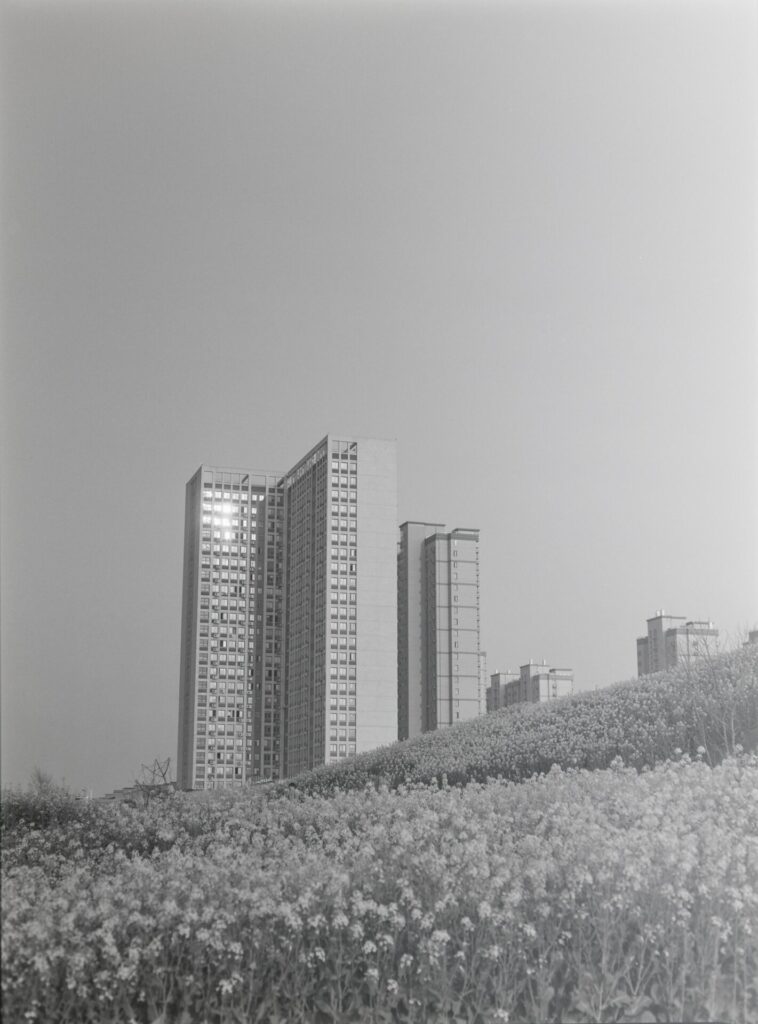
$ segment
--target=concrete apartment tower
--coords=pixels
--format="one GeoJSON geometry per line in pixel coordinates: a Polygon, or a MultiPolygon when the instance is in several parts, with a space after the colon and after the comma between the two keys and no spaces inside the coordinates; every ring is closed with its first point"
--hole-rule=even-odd
{"type": "Polygon", "coordinates": [[[395,442],[327,436],[286,473],[261,473],[202,466],[188,484],[186,498],[177,784],[180,789],[217,788],[286,777],[396,739],[396,587],[394,565],[397,503],[395,442]]]}
{"type": "Polygon", "coordinates": [[[187,789],[234,785],[252,779],[279,777],[282,767],[280,721],[282,709],[281,676],[281,501],[280,474],[201,466],[186,486],[177,775],[177,788],[187,789]]]}
{"type": "Polygon", "coordinates": [[[288,776],[397,740],[397,700],[395,680],[397,654],[395,556],[397,505],[395,441],[344,439],[327,436],[285,476],[286,650],[285,683],[286,717],[286,772],[288,776]]]}
{"type": "Polygon", "coordinates": [[[490,677],[490,685],[487,690],[486,695],[486,712],[489,713],[500,709],[507,706],[508,685],[519,681],[520,677],[519,673],[510,670],[494,672],[490,677]]]}
{"type": "Polygon", "coordinates": [[[401,525],[397,559],[398,603],[398,737],[404,739],[483,714],[479,620],[479,530],[458,528],[446,534],[443,524],[407,522],[401,525]]]}
{"type": "Polygon", "coordinates": [[[544,703],[573,694],[574,676],[571,669],[549,667],[544,662],[540,664],[531,661],[520,667],[519,674],[511,671],[494,673],[491,677],[491,684],[487,692],[486,702],[488,712],[522,703],[544,703]]]}
{"type": "Polygon", "coordinates": [[[637,653],[638,677],[672,668],[678,664],[717,653],[719,632],[710,621],[687,621],[685,617],[666,615],[663,610],[659,610],[654,617],[647,620],[647,636],[637,638],[637,653]]]}

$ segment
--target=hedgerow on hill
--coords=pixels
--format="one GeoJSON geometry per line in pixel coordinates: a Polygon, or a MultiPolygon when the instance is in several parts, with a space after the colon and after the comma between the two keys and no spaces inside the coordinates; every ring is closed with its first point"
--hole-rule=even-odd
{"type": "Polygon", "coordinates": [[[456,785],[498,777],[518,781],[548,770],[554,765],[594,769],[607,767],[619,756],[625,764],[642,769],[683,752],[693,757],[702,746],[707,763],[715,765],[739,746],[749,751],[758,747],[758,643],[731,653],[680,666],[674,670],[540,705],[521,705],[359,755],[338,765],[321,767],[289,781],[288,785],[310,793],[356,788],[378,781],[394,787],[403,783],[441,781],[456,785]]]}

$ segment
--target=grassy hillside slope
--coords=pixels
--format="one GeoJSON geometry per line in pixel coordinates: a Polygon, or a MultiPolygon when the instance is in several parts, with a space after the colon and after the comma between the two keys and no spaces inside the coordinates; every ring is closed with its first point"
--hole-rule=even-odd
{"type": "Polygon", "coordinates": [[[383,781],[392,788],[404,782],[448,781],[451,785],[498,777],[518,781],[549,770],[554,763],[562,767],[605,768],[618,756],[626,764],[642,769],[674,756],[677,750],[695,757],[700,747],[707,762],[714,765],[739,746],[747,750],[755,749],[758,738],[758,643],[692,665],[543,705],[522,705],[357,756],[339,765],[321,768],[292,780],[288,784],[309,793],[364,787],[369,782],[383,781]]]}
{"type": "Polygon", "coordinates": [[[3,858],[2,943],[3,1020],[13,1021],[166,1024],[309,1021],[313,1024],[361,1022],[588,1022],[718,1020],[750,1024],[758,1015],[758,757],[741,755],[713,767],[684,758],[641,773],[618,765],[600,771],[557,770],[525,782],[367,789],[317,797],[290,790],[276,799],[242,790],[206,804],[181,795],[147,811],[104,806],[98,813],[113,823],[107,848],[98,843],[97,830],[68,817],[41,831],[18,823],[3,858]],[[160,843],[146,853],[127,852],[152,833],[160,843]]]}
{"type": "Polygon", "coordinates": [[[539,708],[508,712],[390,748],[285,785],[212,793],[203,801],[181,793],[145,808],[77,801],[56,787],[2,795],[2,1019],[84,1024],[167,1024],[307,1021],[311,1024],[432,1024],[493,1024],[711,1020],[751,1024],[758,1014],[758,756],[738,750],[755,744],[758,650],[747,649],[705,665],[539,708]],[[440,776],[468,785],[439,785],[440,776]]]}

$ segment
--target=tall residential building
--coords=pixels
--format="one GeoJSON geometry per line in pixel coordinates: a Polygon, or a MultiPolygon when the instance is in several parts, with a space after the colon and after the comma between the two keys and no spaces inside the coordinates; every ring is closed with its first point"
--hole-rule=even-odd
{"type": "Polygon", "coordinates": [[[423,547],[425,539],[444,529],[444,524],[408,522],[401,525],[397,556],[398,658],[397,672],[398,686],[398,736],[401,740],[418,735],[422,730],[422,711],[424,683],[427,673],[428,654],[426,649],[427,633],[426,625],[427,587],[424,570],[423,547]]]}
{"type": "Polygon", "coordinates": [[[708,621],[687,621],[684,617],[667,615],[660,609],[655,616],[647,620],[647,636],[637,638],[637,655],[638,677],[671,668],[680,663],[689,661],[715,653],[718,647],[719,631],[708,621]]]}
{"type": "Polygon", "coordinates": [[[285,617],[286,771],[288,776],[397,740],[397,697],[395,687],[397,648],[396,621],[395,543],[397,515],[396,447],[391,441],[326,437],[285,476],[285,528],[286,596],[285,617]]]}
{"type": "Polygon", "coordinates": [[[479,680],[478,691],[479,715],[486,713],[486,692],[488,687],[487,666],[487,656],[485,651],[479,651],[479,661],[478,665],[479,671],[479,680]]]}
{"type": "Polygon", "coordinates": [[[525,702],[542,703],[565,696],[569,696],[573,693],[574,677],[573,670],[549,667],[544,663],[538,664],[531,661],[520,667],[520,673],[508,671],[491,674],[491,683],[487,693],[487,712],[493,711],[516,704],[525,702]]]}
{"type": "Polygon", "coordinates": [[[282,763],[280,720],[282,712],[281,673],[281,543],[281,503],[280,474],[201,466],[186,486],[177,784],[182,789],[239,783],[249,779],[278,777],[282,763]]]}
{"type": "Polygon", "coordinates": [[[265,473],[202,466],[187,485],[177,784],[182,789],[218,787],[289,776],[396,739],[396,590],[394,572],[396,517],[396,458],[394,442],[327,436],[286,473],[265,473]]]}
{"type": "Polygon", "coordinates": [[[401,525],[397,561],[398,615],[398,654],[397,669],[398,691],[398,737],[403,739],[477,716],[483,712],[480,679],[479,582],[479,530],[458,528],[446,533],[442,524],[407,522],[401,525]]]}

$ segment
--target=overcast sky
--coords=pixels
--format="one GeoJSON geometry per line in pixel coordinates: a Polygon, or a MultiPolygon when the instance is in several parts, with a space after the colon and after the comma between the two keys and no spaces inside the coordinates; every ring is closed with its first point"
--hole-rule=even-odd
{"type": "Polygon", "coordinates": [[[712,620],[731,637],[758,622],[757,8],[754,2],[352,2],[5,2],[2,20],[2,783],[24,783],[35,765],[96,794],[131,782],[143,761],[176,755],[184,486],[201,462],[285,470],[327,432],[398,439],[399,516],[481,529],[481,637],[491,672],[538,658],[574,669],[578,690],[634,676],[636,639],[656,610],[712,620]]]}

